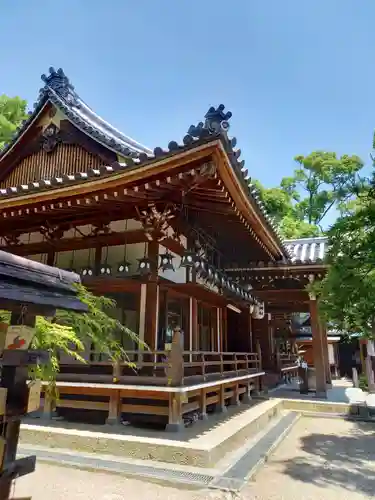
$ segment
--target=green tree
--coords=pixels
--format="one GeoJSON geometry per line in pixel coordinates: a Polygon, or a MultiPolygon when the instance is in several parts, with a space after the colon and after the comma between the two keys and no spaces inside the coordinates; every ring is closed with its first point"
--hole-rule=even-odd
{"type": "Polygon", "coordinates": [[[5,144],[10,142],[15,131],[27,117],[26,109],[27,103],[19,97],[9,97],[5,95],[0,95],[0,148],[2,148],[5,144]]]}
{"type": "Polygon", "coordinates": [[[326,276],[315,288],[320,296],[320,311],[325,320],[340,331],[352,333],[359,333],[363,336],[374,338],[375,334],[375,202],[371,196],[361,197],[361,202],[349,213],[340,217],[329,231],[330,249],[327,262],[329,266],[326,276]]]}
{"type": "MultiPolygon", "coordinates": [[[[88,311],[82,314],[71,311],[58,310],[54,318],[50,319],[42,317],[37,317],[35,334],[33,338],[31,348],[49,351],[51,358],[47,365],[38,365],[31,370],[31,376],[42,380],[48,383],[46,390],[50,397],[56,399],[58,395],[56,388],[56,377],[59,371],[59,358],[61,354],[66,354],[81,362],[86,363],[82,355],[86,343],[94,345],[96,351],[107,356],[113,362],[121,360],[131,365],[119,339],[125,336],[130,337],[135,343],[144,345],[132,331],[111,316],[116,305],[115,301],[103,296],[96,296],[89,292],[84,286],[78,285],[78,298],[88,306],[88,311]]],[[[9,321],[10,313],[2,310],[1,316],[4,321],[9,321]]]]}
{"type": "Polygon", "coordinates": [[[279,186],[274,188],[264,188],[257,180],[255,183],[270,215],[276,220],[284,237],[289,238],[316,236],[323,232],[324,219],[334,208],[340,213],[350,210],[350,206],[363,184],[359,174],[363,166],[361,159],[357,156],[344,155],[339,158],[335,153],[317,151],[305,156],[298,156],[294,159],[298,164],[298,168],[294,172],[293,176],[283,178],[279,186]]]}

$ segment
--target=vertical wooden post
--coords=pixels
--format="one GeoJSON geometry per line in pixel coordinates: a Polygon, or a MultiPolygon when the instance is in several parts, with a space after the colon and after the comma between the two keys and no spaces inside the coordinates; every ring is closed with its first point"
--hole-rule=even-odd
{"type": "Polygon", "coordinates": [[[323,341],[322,330],[319,325],[318,308],[318,304],[315,295],[311,294],[309,303],[312,334],[312,342],[314,362],[316,382],[316,397],[327,398],[326,376],[325,372],[326,370],[323,351],[323,341]]]}
{"type": "MultiPolygon", "coordinates": [[[[5,453],[1,460],[0,479],[0,500],[6,500],[10,499],[11,489],[13,479],[2,474],[2,472],[16,460],[20,429],[21,420],[21,416],[16,416],[15,418],[7,420],[0,424],[0,435],[5,437],[6,441],[5,446],[5,453]]],[[[27,384],[28,376],[28,366],[3,366],[1,375],[0,386],[7,389],[7,406],[11,400],[12,392],[27,384]]],[[[24,317],[17,312],[13,312],[11,316],[10,325],[16,325],[22,323],[32,328],[35,328],[35,314],[27,313],[24,317]]]]}
{"type": "Polygon", "coordinates": [[[332,380],[330,364],[328,348],[328,341],[327,330],[326,326],[322,323],[320,321],[320,327],[322,331],[323,354],[325,367],[326,383],[328,387],[332,387],[332,380]]]}
{"type": "Polygon", "coordinates": [[[200,393],[200,418],[203,420],[207,419],[207,389],[203,388],[200,393]]]}
{"type": "MultiPolygon", "coordinates": [[[[143,343],[145,340],[145,336],[146,314],[146,308],[147,288],[147,284],[142,283],[141,286],[140,295],[139,316],[139,338],[143,343]]],[[[140,349],[142,349],[142,346],[140,346],[140,349]]]]}
{"type": "Polygon", "coordinates": [[[223,384],[221,384],[219,388],[219,392],[218,397],[219,395],[219,401],[216,405],[215,410],[216,413],[223,413],[227,412],[227,408],[225,404],[225,385],[223,384]]]}
{"type": "Polygon", "coordinates": [[[169,418],[168,423],[166,427],[166,431],[173,432],[178,432],[184,429],[183,417],[182,412],[182,398],[180,393],[171,393],[169,399],[169,418]]]}
{"type": "Polygon", "coordinates": [[[198,305],[197,301],[194,297],[190,297],[189,306],[189,316],[191,320],[191,327],[192,351],[198,351],[199,349],[198,326],[198,305]]]}
{"type": "Polygon", "coordinates": [[[145,337],[145,342],[151,350],[155,350],[157,345],[158,321],[158,308],[159,302],[158,298],[159,292],[158,281],[158,257],[159,245],[158,241],[153,240],[148,243],[148,258],[151,263],[151,272],[148,278],[147,286],[146,299],[145,337]]]}
{"type": "Polygon", "coordinates": [[[102,248],[101,246],[97,246],[95,249],[94,262],[94,271],[96,275],[98,275],[100,274],[100,270],[102,255],[102,248]]]}
{"type": "Polygon", "coordinates": [[[223,350],[224,352],[228,352],[228,333],[227,314],[227,308],[225,307],[223,307],[222,312],[222,326],[223,346],[223,350]]]}
{"type": "Polygon", "coordinates": [[[47,254],[47,265],[52,266],[54,266],[55,258],[55,251],[52,249],[50,249],[47,254]]]}
{"type": "Polygon", "coordinates": [[[109,407],[108,416],[106,422],[109,425],[116,425],[121,423],[121,408],[120,391],[118,390],[113,390],[110,394],[109,407]]]}

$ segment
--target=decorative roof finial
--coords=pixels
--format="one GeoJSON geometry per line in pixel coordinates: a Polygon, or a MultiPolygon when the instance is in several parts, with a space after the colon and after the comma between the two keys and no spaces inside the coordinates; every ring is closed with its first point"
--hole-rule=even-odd
{"type": "Polygon", "coordinates": [[[77,96],[74,90],[74,86],[70,83],[69,79],[65,74],[62,68],[60,68],[56,71],[53,67],[49,67],[49,75],[42,74],[41,77],[42,81],[45,83],[45,87],[40,91],[43,92],[48,91],[48,89],[51,89],[58,94],[59,97],[65,100],[68,104],[72,105],[77,106],[77,96]]]}
{"type": "Polygon", "coordinates": [[[191,125],[188,131],[188,135],[192,136],[194,138],[202,138],[211,135],[223,133],[226,135],[229,129],[229,124],[228,120],[231,118],[232,114],[231,112],[224,112],[225,107],[222,103],[216,108],[211,106],[205,116],[205,122],[199,122],[197,126],[191,125]]]}
{"type": "Polygon", "coordinates": [[[205,128],[209,130],[212,133],[217,133],[221,131],[228,132],[230,126],[228,120],[231,118],[232,114],[231,112],[224,112],[225,107],[222,103],[215,109],[214,107],[210,107],[208,111],[205,116],[205,128]]]}

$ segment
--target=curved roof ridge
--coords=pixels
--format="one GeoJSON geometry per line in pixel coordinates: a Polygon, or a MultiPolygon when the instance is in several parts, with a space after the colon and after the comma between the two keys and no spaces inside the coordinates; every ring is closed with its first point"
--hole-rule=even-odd
{"type": "Polygon", "coordinates": [[[105,120],[99,115],[87,104],[77,95],[78,106],[72,106],[77,114],[81,116],[83,119],[87,118],[92,121],[94,125],[106,132],[112,135],[117,139],[124,142],[126,145],[130,146],[139,152],[142,152],[148,154],[152,154],[152,150],[143,145],[130,137],[124,134],[118,129],[105,120]],[[80,112],[84,109],[85,113],[80,112]]]}
{"type": "Polygon", "coordinates": [[[139,154],[144,154],[148,155],[152,154],[152,150],[134,140],[121,132],[94,112],[79,96],[76,92],[74,87],[69,80],[61,68],[57,70],[51,67],[48,76],[43,74],[41,78],[45,85],[40,91],[38,99],[34,104],[34,110],[30,112],[28,117],[16,131],[10,143],[5,145],[0,151],[0,158],[6,155],[14,146],[37,117],[46,102],[49,100],[59,108],[75,126],[94,140],[100,143],[106,147],[124,156],[131,156],[137,158],[139,154]]]}

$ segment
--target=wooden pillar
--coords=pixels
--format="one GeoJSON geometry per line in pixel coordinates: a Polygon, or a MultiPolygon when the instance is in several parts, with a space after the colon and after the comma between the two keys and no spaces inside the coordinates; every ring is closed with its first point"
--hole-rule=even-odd
{"type": "Polygon", "coordinates": [[[253,319],[253,334],[255,342],[260,344],[262,355],[262,363],[263,369],[267,370],[271,370],[275,369],[275,367],[272,358],[272,353],[271,338],[269,328],[269,324],[268,315],[266,314],[263,319],[253,319]]]}
{"type": "Polygon", "coordinates": [[[227,335],[228,337],[227,318],[227,309],[225,306],[222,310],[222,326],[223,346],[223,351],[226,352],[228,351],[228,340],[227,335]]]}
{"type": "MultiPolygon", "coordinates": [[[[145,340],[145,330],[146,314],[146,310],[147,288],[147,284],[143,283],[141,285],[140,295],[139,316],[139,337],[140,341],[144,342],[145,340]]],[[[142,345],[140,345],[140,349],[142,349],[142,345]]]]}
{"type": "Polygon", "coordinates": [[[318,310],[318,303],[314,294],[310,294],[310,300],[309,304],[310,308],[310,313],[312,336],[312,342],[314,363],[316,380],[316,397],[327,398],[326,373],[325,360],[323,350],[324,339],[322,330],[319,323],[318,310]]]}
{"type": "MultiPolygon", "coordinates": [[[[101,246],[97,246],[95,249],[94,262],[94,271],[96,275],[99,275],[100,274],[100,270],[102,257],[102,248],[101,246]]],[[[107,247],[107,251],[108,253],[108,249],[107,247]]]]}
{"type": "Polygon", "coordinates": [[[326,382],[327,386],[331,387],[332,385],[332,380],[330,362],[329,357],[328,346],[328,342],[327,329],[325,325],[321,323],[320,322],[320,327],[322,331],[323,353],[325,368],[326,382]]]}
{"type": "Polygon", "coordinates": [[[190,297],[189,302],[189,327],[190,343],[191,349],[189,350],[195,351],[199,351],[198,324],[198,306],[197,299],[193,297],[190,297]]]}
{"type": "Polygon", "coordinates": [[[217,336],[216,345],[216,351],[218,352],[222,352],[221,345],[221,308],[217,307],[216,310],[216,338],[217,336]]]}
{"type": "Polygon", "coordinates": [[[145,322],[145,342],[151,350],[157,350],[157,344],[158,323],[159,303],[158,267],[158,257],[159,245],[158,241],[150,241],[148,244],[148,258],[151,262],[151,271],[146,286],[146,299],[145,322]]]}
{"type": "Polygon", "coordinates": [[[52,266],[54,266],[55,260],[55,251],[52,249],[48,251],[47,256],[47,265],[52,266]]]}

